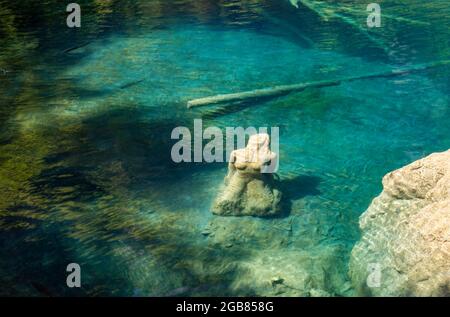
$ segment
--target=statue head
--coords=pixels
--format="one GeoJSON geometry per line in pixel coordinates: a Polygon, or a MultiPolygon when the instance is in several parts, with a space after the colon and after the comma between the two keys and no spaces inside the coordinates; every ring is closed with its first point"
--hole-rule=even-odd
{"type": "Polygon", "coordinates": [[[235,162],[240,163],[254,163],[263,165],[270,161],[276,157],[276,153],[270,151],[270,136],[266,133],[261,133],[259,134],[255,134],[250,136],[249,140],[245,149],[241,149],[234,151],[235,162]]]}

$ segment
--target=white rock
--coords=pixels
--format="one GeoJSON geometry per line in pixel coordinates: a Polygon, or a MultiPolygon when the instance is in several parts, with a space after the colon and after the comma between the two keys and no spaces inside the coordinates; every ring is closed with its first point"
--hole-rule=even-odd
{"type": "Polygon", "coordinates": [[[427,157],[386,175],[383,179],[383,191],[360,217],[361,238],[352,251],[350,263],[350,276],[355,287],[360,295],[391,296],[450,296],[450,150],[442,153],[435,153],[427,157]]]}

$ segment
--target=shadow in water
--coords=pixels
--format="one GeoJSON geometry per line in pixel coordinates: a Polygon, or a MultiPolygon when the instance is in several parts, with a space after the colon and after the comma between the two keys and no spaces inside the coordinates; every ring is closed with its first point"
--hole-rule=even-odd
{"type": "Polygon", "coordinates": [[[292,209],[292,201],[300,199],[307,196],[314,195],[318,195],[321,193],[317,188],[322,180],[320,177],[314,176],[304,175],[300,175],[293,178],[285,180],[275,180],[274,185],[282,194],[281,205],[281,212],[273,216],[263,217],[270,219],[276,219],[289,217],[292,209]]]}
{"type": "MultiPolygon", "coordinates": [[[[222,262],[233,263],[250,256],[247,249],[229,250],[225,248],[198,246],[198,233],[191,228],[178,225],[185,215],[172,214],[149,198],[141,199],[134,191],[142,186],[160,186],[161,181],[173,182],[181,175],[190,175],[203,166],[194,164],[176,165],[170,158],[170,148],[175,141],[170,138],[172,128],[180,125],[189,126],[190,122],[184,119],[172,118],[150,119],[146,112],[137,108],[109,110],[79,121],[67,133],[62,133],[54,140],[59,146],[42,158],[43,166],[39,174],[30,179],[30,205],[17,205],[9,209],[11,223],[21,221],[24,215],[31,215],[38,220],[31,222],[27,230],[20,231],[20,242],[3,248],[2,254],[10,253],[27,264],[8,281],[0,280],[9,285],[20,285],[15,289],[10,289],[6,294],[27,294],[35,296],[70,295],[96,296],[137,294],[158,296],[173,295],[235,295],[234,290],[228,287],[237,277],[234,266],[223,267],[222,262]],[[65,280],[64,266],[73,261],[79,263],[86,272],[96,272],[85,274],[83,290],[72,291],[57,281],[65,280]],[[156,265],[150,266],[129,263],[129,257],[134,258],[135,262],[150,255],[156,265]],[[142,204],[146,208],[159,208],[157,217],[151,218],[140,212],[142,204]],[[159,281],[159,274],[166,274],[175,277],[163,282],[159,281]],[[38,270],[39,276],[32,275],[44,260],[48,261],[38,270]],[[153,267],[161,267],[161,272],[152,272],[153,267]],[[63,272],[56,276],[49,273],[54,271],[63,272]],[[131,279],[127,270],[134,274],[131,279]],[[205,268],[201,263],[210,263],[205,268]]],[[[10,232],[2,235],[4,241],[13,240],[10,232]]],[[[4,265],[8,267],[14,262],[12,258],[4,265]]]]}
{"type": "Polygon", "coordinates": [[[322,194],[318,188],[318,187],[323,178],[316,176],[304,175],[300,175],[293,178],[280,181],[280,189],[282,190],[283,194],[287,196],[287,198],[291,200],[295,200],[300,199],[306,196],[314,196],[322,194]]]}
{"type": "Polygon", "coordinates": [[[277,218],[284,218],[289,217],[292,209],[292,201],[300,199],[304,197],[314,195],[318,195],[321,193],[317,188],[320,183],[322,179],[316,176],[300,175],[293,178],[285,180],[276,181],[276,188],[282,192],[281,213],[274,216],[268,217],[272,219],[277,218]]]}

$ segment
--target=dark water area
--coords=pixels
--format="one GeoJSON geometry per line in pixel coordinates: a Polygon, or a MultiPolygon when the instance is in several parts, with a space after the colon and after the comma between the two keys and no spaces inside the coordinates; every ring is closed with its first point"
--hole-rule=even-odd
{"type": "Polygon", "coordinates": [[[263,100],[236,107],[218,106],[187,110],[186,102],[191,99],[281,85],[368,74],[450,59],[449,1],[382,1],[382,28],[367,29],[367,13],[361,1],[310,1],[296,8],[288,0],[196,1],[78,1],[82,9],[82,27],[73,29],[66,27],[66,1],[0,1],[0,290],[3,296],[113,296],[186,296],[248,295],[313,296],[317,294],[348,296],[355,295],[347,275],[348,254],[359,237],[358,217],[381,190],[381,179],[386,173],[434,152],[450,149],[449,65],[398,77],[357,81],[323,89],[311,89],[275,99],[263,100]],[[281,217],[270,218],[213,216],[209,210],[227,172],[226,163],[173,163],[171,131],[178,126],[192,127],[195,118],[203,118],[203,127],[280,127],[280,184],[287,203],[281,217]],[[66,265],[78,262],[82,268],[82,289],[66,287],[66,265]],[[270,282],[282,275],[285,287],[274,287],[270,282]]]}

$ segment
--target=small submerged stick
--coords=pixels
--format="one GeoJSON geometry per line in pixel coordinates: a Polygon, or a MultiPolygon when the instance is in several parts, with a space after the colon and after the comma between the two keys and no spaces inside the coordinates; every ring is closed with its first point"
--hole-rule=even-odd
{"type": "Polygon", "coordinates": [[[141,79],[127,83],[120,86],[119,88],[122,89],[130,88],[131,87],[139,84],[143,82],[146,79],[142,78],[144,79],[141,79]]]}
{"type": "Polygon", "coordinates": [[[85,42],[79,45],[65,49],[63,52],[64,53],[68,53],[72,51],[76,50],[80,48],[82,48],[90,44],[91,42],[92,41],[89,41],[85,42]]]}
{"type": "Polygon", "coordinates": [[[204,106],[243,101],[267,97],[275,97],[289,94],[289,93],[302,91],[308,88],[319,88],[339,85],[344,82],[352,82],[352,81],[369,79],[394,77],[421,71],[445,65],[450,65],[450,60],[446,60],[437,62],[417,65],[412,67],[402,69],[398,69],[385,72],[337,79],[333,80],[319,81],[288,85],[283,85],[260,89],[236,93],[227,94],[223,94],[191,100],[187,102],[187,108],[190,108],[204,106]]]}

